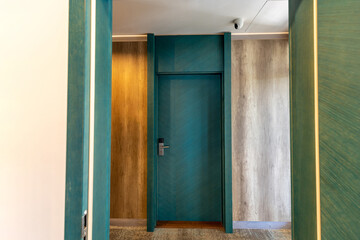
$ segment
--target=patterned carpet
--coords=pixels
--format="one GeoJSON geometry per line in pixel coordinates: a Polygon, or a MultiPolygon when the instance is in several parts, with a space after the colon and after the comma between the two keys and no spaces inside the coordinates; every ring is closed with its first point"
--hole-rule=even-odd
{"type": "Polygon", "coordinates": [[[150,239],[155,240],[291,240],[291,230],[260,230],[236,229],[233,234],[225,234],[223,231],[215,229],[180,229],[158,228],[152,233],[146,232],[146,227],[126,227],[110,226],[110,240],[146,240],[150,239]]]}

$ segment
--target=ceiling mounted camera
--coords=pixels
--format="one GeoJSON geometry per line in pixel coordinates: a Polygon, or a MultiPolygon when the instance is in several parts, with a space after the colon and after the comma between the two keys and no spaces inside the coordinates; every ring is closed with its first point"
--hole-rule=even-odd
{"type": "Polygon", "coordinates": [[[242,28],[244,24],[244,22],[242,18],[238,18],[233,20],[234,28],[237,30],[242,28]]]}

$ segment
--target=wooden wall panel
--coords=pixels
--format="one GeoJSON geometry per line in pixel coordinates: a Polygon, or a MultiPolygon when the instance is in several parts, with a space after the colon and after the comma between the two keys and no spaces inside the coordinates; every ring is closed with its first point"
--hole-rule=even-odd
{"type": "Polygon", "coordinates": [[[288,40],[248,40],[242,41],[238,40],[232,42],[232,137],[233,191],[233,221],[291,221],[290,156],[289,79],[288,40]]]}
{"type": "Polygon", "coordinates": [[[356,0],[318,0],[318,45],[319,51],[318,55],[319,63],[319,113],[320,181],[321,221],[322,239],[330,240],[345,239],[360,239],[360,128],[360,71],[359,67],[360,59],[360,17],[359,13],[360,1],[356,0]]]}
{"type": "Polygon", "coordinates": [[[110,218],[146,218],[146,200],[147,190],[146,186],[147,172],[147,49],[146,42],[134,42],[128,43],[121,42],[119,43],[113,43],[112,80],[112,113],[111,156],[111,190],[110,213],[110,218]]]}

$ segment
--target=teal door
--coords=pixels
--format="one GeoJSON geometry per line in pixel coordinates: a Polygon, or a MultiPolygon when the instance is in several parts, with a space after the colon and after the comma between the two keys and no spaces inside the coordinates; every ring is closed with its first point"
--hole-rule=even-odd
{"type": "Polygon", "coordinates": [[[221,168],[221,146],[222,142],[221,135],[222,131],[221,110],[221,75],[160,75],[158,81],[158,138],[164,138],[164,144],[171,147],[164,150],[164,155],[158,157],[158,221],[222,221],[221,168]]]}

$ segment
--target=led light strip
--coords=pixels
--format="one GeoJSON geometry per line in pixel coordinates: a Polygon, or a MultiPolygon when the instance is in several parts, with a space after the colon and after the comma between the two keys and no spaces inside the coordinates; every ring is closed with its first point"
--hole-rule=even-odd
{"type": "MultiPolygon", "coordinates": [[[[284,36],[286,36],[290,33],[286,32],[266,32],[262,33],[232,33],[232,36],[237,37],[247,37],[256,39],[258,37],[264,36],[268,36],[269,38],[273,38],[275,39],[284,36]]],[[[112,38],[113,42],[119,42],[138,41],[147,41],[147,35],[144,35],[140,34],[138,35],[112,35],[112,38]]],[[[215,35],[221,35],[224,33],[219,33],[217,34],[212,34],[215,35]]],[[[160,36],[172,36],[170,35],[157,35],[160,36]]]]}
{"type": "Polygon", "coordinates": [[[320,198],[320,180],[319,145],[319,118],[318,95],[318,41],[317,8],[318,3],[317,0],[313,0],[313,14],[314,18],[313,21],[314,27],[313,25],[314,31],[314,112],[315,118],[314,116],[315,122],[315,159],[316,181],[316,208],[317,236],[317,240],[321,240],[321,221],[320,198]]]}
{"type": "Polygon", "coordinates": [[[290,33],[286,32],[272,32],[256,33],[249,33],[243,32],[245,33],[233,33],[230,35],[239,36],[249,36],[264,35],[287,35],[290,33]]]}
{"type": "Polygon", "coordinates": [[[115,42],[120,42],[137,41],[147,41],[147,35],[112,35],[112,41],[115,42]]]}
{"type": "Polygon", "coordinates": [[[145,34],[140,34],[138,35],[112,35],[112,38],[143,38],[148,36],[145,34]]]}
{"type": "Polygon", "coordinates": [[[87,239],[92,240],[93,208],[93,187],[94,153],[94,121],[95,99],[95,58],[96,22],[96,0],[91,0],[91,20],[90,55],[90,108],[89,139],[89,165],[88,196],[88,235],[87,239]]]}

